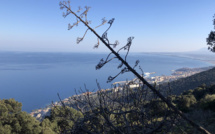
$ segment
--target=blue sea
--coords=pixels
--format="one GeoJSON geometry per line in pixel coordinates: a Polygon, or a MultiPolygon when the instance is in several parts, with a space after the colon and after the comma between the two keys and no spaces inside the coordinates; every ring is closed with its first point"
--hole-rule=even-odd
{"type": "MultiPolygon", "coordinates": [[[[8,52],[0,52],[0,99],[6,99],[13,98],[23,104],[23,110],[29,112],[35,109],[42,108],[49,104],[53,101],[59,101],[57,94],[58,92],[62,99],[66,98],[75,94],[75,88],[78,92],[78,90],[87,88],[87,89],[96,91],[98,88],[96,82],[97,79],[102,89],[110,88],[112,83],[117,81],[121,81],[133,79],[135,76],[129,72],[119,76],[115,80],[110,83],[106,83],[108,76],[112,76],[116,75],[120,70],[116,67],[121,63],[117,60],[114,60],[106,65],[102,68],[100,70],[96,70],[95,67],[99,62],[101,58],[106,58],[107,54],[103,53],[48,53],[8,52]]],[[[130,53],[127,59],[127,62],[134,66],[137,59],[141,62],[139,64],[144,72],[157,72],[153,75],[170,75],[173,70],[184,67],[190,67],[190,68],[211,66],[212,64],[188,58],[178,57],[149,53],[130,53]]],[[[139,67],[135,68],[140,73],[139,67]]]]}

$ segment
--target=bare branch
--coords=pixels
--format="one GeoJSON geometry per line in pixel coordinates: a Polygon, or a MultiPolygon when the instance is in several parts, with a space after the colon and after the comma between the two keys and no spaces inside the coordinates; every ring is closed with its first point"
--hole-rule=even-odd
{"type": "MultiPolygon", "coordinates": [[[[72,11],[70,6],[66,5],[69,3],[65,2],[61,2],[60,4],[60,8],[62,9],[66,8],[68,12],[64,14],[64,17],[68,16],[70,13],[72,14],[86,26],[90,31],[94,33],[99,40],[111,51],[111,54],[115,55],[118,60],[122,63],[123,63],[125,67],[121,70],[121,72],[114,77],[109,76],[108,81],[110,81],[117,77],[119,74],[124,73],[130,71],[144,84],[149,88],[150,88],[152,92],[164,102],[168,107],[174,111],[173,113],[177,115],[179,115],[190,124],[201,132],[206,134],[210,134],[209,132],[202,127],[197,124],[189,119],[179,110],[154,87],[150,84],[139,74],[127,63],[127,56],[129,52],[132,41],[135,38],[133,37],[128,38],[128,43],[118,51],[117,52],[112,48],[108,38],[107,36],[107,32],[110,28],[112,25],[114,21],[114,19],[112,19],[107,23],[110,24],[110,25],[106,31],[104,32],[102,36],[100,36],[96,33],[94,29],[93,29],[88,25],[89,23],[87,19],[87,14],[90,8],[85,6],[86,10],[79,16],[74,12],[72,11]],[[127,51],[125,58],[120,57],[119,52],[123,49],[127,51]],[[85,17],[85,21],[81,18],[85,17]]],[[[105,99],[105,95],[99,94],[103,96],[99,97],[100,108],[99,111],[102,111],[100,116],[103,116],[103,118],[110,127],[119,132],[121,132],[117,130],[122,130],[114,126],[114,125],[109,119],[107,115],[103,106],[103,105],[107,102],[102,100],[105,99]]],[[[149,128],[150,129],[155,128],[155,125],[152,118],[147,119],[151,122],[147,124],[144,124],[145,128],[149,128]]],[[[123,99],[125,100],[122,106],[128,106],[128,108],[131,108],[127,103],[130,97],[126,96],[123,99]]],[[[105,64],[107,63],[109,58],[106,58],[106,61],[101,60],[100,63],[101,63],[99,67],[97,68],[100,68],[105,64]]],[[[117,118],[123,117],[127,119],[125,115],[120,116],[120,114],[117,118]]],[[[146,118],[150,117],[150,115],[146,117],[146,118]]],[[[134,127],[136,128],[136,132],[138,127],[134,127]]],[[[215,36],[213,35],[213,33],[211,37],[215,36]]],[[[127,96],[128,94],[129,96],[128,92],[127,90],[127,96]]],[[[145,115],[143,115],[144,117],[145,118],[145,115]]],[[[145,108],[140,109],[143,110],[143,109],[145,108]]],[[[141,129],[143,128],[142,126],[141,129]]]]}

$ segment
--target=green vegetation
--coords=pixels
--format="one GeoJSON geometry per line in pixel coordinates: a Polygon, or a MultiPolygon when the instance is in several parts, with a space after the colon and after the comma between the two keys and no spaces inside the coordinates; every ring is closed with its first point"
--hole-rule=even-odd
{"type": "Polygon", "coordinates": [[[74,109],[70,107],[64,107],[56,106],[51,109],[51,113],[49,117],[48,115],[41,123],[41,126],[43,126],[43,128],[47,128],[51,130],[48,130],[53,133],[56,132],[56,133],[60,133],[71,129],[74,124],[79,118],[83,116],[81,113],[74,109]]]}
{"type": "MultiPolygon", "coordinates": [[[[204,84],[192,90],[185,91],[180,95],[176,97],[173,97],[172,95],[173,100],[179,109],[180,109],[184,112],[193,120],[197,122],[201,125],[208,130],[213,133],[215,133],[215,89],[215,85],[207,86],[204,84]]],[[[184,122],[187,126],[186,130],[188,130],[187,133],[198,133],[194,131],[193,131],[189,125],[184,122]]]]}
{"type": "Polygon", "coordinates": [[[202,84],[210,85],[214,85],[215,83],[215,68],[213,68],[207,71],[202,72],[188,77],[179,79],[175,81],[170,82],[169,84],[167,83],[161,85],[160,88],[163,89],[167,89],[169,85],[170,85],[172,92],[172,94],[174,94],[178,95],[182,92],[187,90],[196,88],[197,87],[202,84]]]}
{"type": "MultiPolygon", "coordinates": [[[[150,101],[143,101],[141,106],[139,105],[135,105],[135,101],[130,102],[125,104],[131,104],[134,106],[123,105],[126,107],[120,107],[118,114],[111,114],[112,107],[105,107],[108,109],[102,109],[106,112],[101,112],[100,108],[92,110],[89,110],[83,114],[80,112],[70,107],[64,106],[66,107],[59,106],[53,107],[49,116],[47,116],[40,122],[35,119],[25,112],[21,111],[22,104],[18,102],[13,99],[5,100],[0,100],[0,132],[4,134],[14,134],[18,133],[27,134],[45,134],[68,133],[74,132],[77,133],[87,133],[87,131],[97,133],[95,130],[100,131],[104,131],[108,133],[119,133],[110,127],[108,127],[108,123],[105,118],[107,117],[114,125],[116,127],[120,130],[126,129],[126,121],[134,126],[135,129],[140,130],[144,127],[139,125],[141,120],[145,122],[146,127],[150,127],[151,124],[157,126],[164,121],[168,122],[174,115],[169,113],[167,105],[159,99],[154,98],[150,101]],[[140,114],[142,106],[146,109],[145,113],[146,117],[141,117],[140,114]],[[87,130],[86,132],[82,129],[78,129],[80,124],[87,130]],[[128,112],[124,117],[123,112],[128,112]],[[129,110],[133,112],[129,112],[129,110]]],[[[178,108],[184,112],[193,120],[197,122],[211,132],[215,132],[215,89],[215,85],[209,86],[204,84],[196,88],[188,90],[183,92],[178,96],[174,95],[169,96],[168,99],[178,108]]],[[[178,134],[183,132],[181,131],[186,131],[186,133],[198,133],[193,127],[183,120],[179,119],[177,124],[170,129],[169,133],[174,134],[178,134]]],[[[168,123],[155,133],[163,133],[169,127],[168,123]]],[[[136,130],[131,129],[131,132],[136,132],[136,130]]],[[[129,97],[132,98],[131,94],[129,97]]],[[[116,110],[114,112],[118,113],[116,110]]]]}
{"type": "MultiPolygon", "coordinates": [[[[131,71],[147,88],[140,87],[135,89],[131,89],[125,86],[120,92],[116,91],[112,93],[106,93],[106,91],[99,90],[95,99],[88,94],[86,94],[75,100],[75,107],[78,111],[71,107],[65,106],[62,101],[62,106],[56,106],[52,108],[49,117],[48,115],[40,122],[26,113],[21,111],[21,103],[17,102],[13,99],[5,100],[0,100],[0,132],[6,134],[14,133],[33,134],[78,133],[84,134],[87,133],[123,134],[144,133],[161,133],[159,134],[167,133],[171,134],[188,133],[199,133],[201,132],[209,134],[208,130],[215,133],[215,110],[214,106],[215,102],[215,86],[205,86],[208,85],[215,84],[214,76],[215,72],[215,68],[205,72],[169,83],[174,94],[179,96],[167,94],[165,98],[161,92],[164,89],[168,89],[168,85],[162,85],[159,91],[145,80],[135,69],[138,65],[139,61],[137,60],[134,67],[131,67],[126,60],[128,54],[134,37],[129,37],[126,45],[117,51],[116,52],[113,48],[119,44],[117,40],[114,44],[110,43],[107,37],[107,32],[113,24],[114,19],[108,20],[109,28],[100,36],[89,26],[89,22],[87,18],[87,14],[90,8],[86,6],[86,10],[81,14],[77,14],[71,10],[70,2],[64,1],[60,3],[60,9],[66,9],[66,13],[62,16],[66,17],[70,14],[74,14],[78,22],[73,25],[69,25],[69,29],[81,22],[88,28],[82,38],[77,38],[77,43],[80,43],[83,39],[88,30],[94,33],[101,42],[110,49],[111,53],[107,57],[105,62],[102,58],[96,68],[99,69],[115,58],[109,59],[111,54],[114,54],[116,59],[121,61],[117,69],[121,69],[120,73],[113,77],[112,76],[108,77],[108,82],[110,82],[120,74],[131,71]],[[125,57],[121,57],[119,53],[122,49],[127,51],[125,57]],[[201,82],[206,84],[195,89],[201,82]],[[185,114],[191,118],[191,120],[185,116],[185,114]],[[183,91],[182,95],[178,95],[183,91]],[[152,89],[149,92],[148,89],[152,89]]],[[[214,33],[213,31],[207,41],[212,46],[211,51],[214,51],[214,33]]],[[[96,27],[103,25],[107,22],[104,18],[102,24],[96,27]]],[[[99,47],[99,41],[95,47],[99,47]]],[[[81,10],[79,9],[77,13],[81,10]]]]}
{"type": "Polygon", "coordinates": [[[188,107],[190,109],[192,105],[195,109],[197,109],[210,110],[214,112],[215,112],[215,85],[214,85],[207,87],[204,83],[203,85],[198,87],[193,90],[184,91],[182,95],[180,96],[194,96],[189,98],[188,97],[189,102],[193,101],[194,102],[194,99],[196,99],[195,103],[193,103],[188,107]]]}
{"type": "MultiPolygon", "coordinates": [[[[140,92],[136,92],[132,96],[132,93],[128,93],[130,89],[122,89],[127,93],[121,96],[120,95],[120,99],[116,97],[112,97],[104,93],[98,95],[97,99],[99,103],[95,104],[91,103],[94,101],[89,96],[85,97],[85,100],[77,100],[83,104],[82,106],[86,107],[86,111],[80,110],[84,113],[87,113],[87,119],[85,119],[79,123],[84,125],[78,125],[76,131],[80,133],[80,129],[84,132],[89,133],[93,132],[98,133],[152,133],[159,132],[160,130],[164,133],[168,131],[163,131],[160,129],[164,126],[169,129],[166,125],[166,121],[171,123],[175,122],[175,119],[171,119],[172,114],[180,117],[199,131],[206,134],[211,134],[206,129],[191,120],[181,111],[167,98],[158,90],[154,87],[143,77],[139,74],[135,68],[138,66],[139,60],[136,61],[134,67],[127,63],[127,57],[134,37],[128,37],[126,45],[117,50],[114,49],[119,43],[116,39],[115,43],[110,43],[108,36],[108,32],[112,25],[115,19],[113,18],[108,21],[104,18],[101,24],[93,28],[87,17],[90,7],[86,6],[83,12],[80,6],[76,12],[71,6],[70,1],[61,1],[59,5],[60,5],[60,9],[65,10],[62,17],[66,17],[71,14],[76,18],[76,22],[68,25],[68,30],[69,30],[81,23],[86,26],[86,30],[82,37],[77,37],[77,45],[84,39],[87,32],[90,31],[98,38],[98,42],[93,48],[98,48],[100,44],[100,40],[110,51],[109,55],[107,56],[105,61],[103,57],[97,65],[95,69],[100,69],[106,64],[115,59],[119,59],[120,63],[117,68],[121,70],[119,73],[114,76],[109,76],[107,82],[111,82],[113,80],[121,74],[128,72],[132,72],[139,80],[143,84],[150,90],[150,94],[147,91],[145,96],[150,95],[148,97],[142,97],[140,94],[145,91],[146,88],[140,88],[140,92]],[[157,114],[155,114],[157,106],[148,111],[148,108],[152,106],[152,101],[158,101],[158,98],[167,105],[166,111],[169,112],[161,121],[161,123],[157,125],[154,124],[155,120],[157,114]],[[95,29],[105,24],[107,22],[109,26],[104,32],[101,36],[95,31],[95,29]],[[103,118],[102,128],[96,128],[100,122],[90,124],[97,116],[102,116],[97,119],[103,118]],[[134,123],[133,120],[130,120],[128,114],[134,115],[136,112],[138,117],[143,117],[134,123]],[[123,119],[123,125],[119,126],[116,121],[123,119]],[[111,115],[114,115],[114,117],[120,117],[115,120],[111,120],[111,115]],[[122,50],[126,51],[126,55],[123,56],[119,54],[123,51],[122,50]],[[106,107],[112,104],[110,109],[106,107]],[[130,96],[135,97],[130,100],[130,96]],[[91,129],[88,129],[89,124],[91,129]],[[86,128],[84,124],[87,124],[86,128]]],[[[194,96],[185,96],[176,101],[186,105],[182,109],[188,109],[196,103],[196,100],[194,96]]],[[[214,40],[214,33],[211,38],[207,39],[211,45],[211,39],[214,40]]],[[[139,68],[143,75],[143,70],[139,67],[139,68]]]]}
{"type": "Polygon", "coordinates": [[[0,100],[0,133],[3,134],[56,134],[66,130],[71,129],[74,123],[71,119],[72,118],[76,120],[80,117],[82,116],[82,114],[76,110],[72,108],[66,107],[67,108],[59,107],[54,107],[52,108],[50,116],[46,118],[41,122],[40,122],[33,117],[28,114],[28,113],[21,111],[22,104],[18,102],[13,99],[2,99],[4,100],[0,100]]]}
{"type": "Polygon", "coordinates": [[[0,132],[3,134],[14,134],[18,133],[29,134],[37,134],[41,133],[41,129],[40,122],[35,119],[25,112],[22,112],[21,110],[22,104],[18,102],[13,99],[6,100],[2,99],[4,100],[0,100],[0,132]]]}

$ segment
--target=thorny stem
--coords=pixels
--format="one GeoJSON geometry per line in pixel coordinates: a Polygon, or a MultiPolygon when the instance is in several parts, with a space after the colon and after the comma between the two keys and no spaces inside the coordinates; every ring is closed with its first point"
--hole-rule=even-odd
{"type": "Polygon", "coordinates": [[[106,41],[105,43],[105,40],[96,33],[94,29],[93,29],[81,18],[74,12],[68,7],[64,4],[63,5],[64,7],[77,18],[92,32],[98,37],[111,52],[125,65],[128,69],[129,70],[138,78],[149,88],[156,94],[157,94],[158,97],[167,104],[169,108],[173,109],[175,113],[177,113],[179,115],[185,120],[198,130],[203,133],[206,134],[211,134],[211,133],[202,127],[186,117],[184,113],[177,108],[170,102],[157,90],[142,77],[121,57],[120,56],[106,41]]]}

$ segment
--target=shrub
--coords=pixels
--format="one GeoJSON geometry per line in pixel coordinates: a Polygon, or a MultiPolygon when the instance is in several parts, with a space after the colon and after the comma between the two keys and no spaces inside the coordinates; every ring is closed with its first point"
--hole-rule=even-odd
{"type": "Polygon", "coordinates": [[[188,112],[195,103],[196,105],[196,101],[197,102],[195,97],[193,96],[195,95],[182,95],[184,96],[180,96],[178,99],[180,100],[178,100],[178,104],[177,105],[179,109],[185,112],[188,112]]]}
{"type": "Polygon", "coordinates": [[[212,95],[208,94],[202,99],[201,98],[200,104],[201,108],[205,109],[209,109],[210,110],[215,111],[215,94],[212,95]]]}

